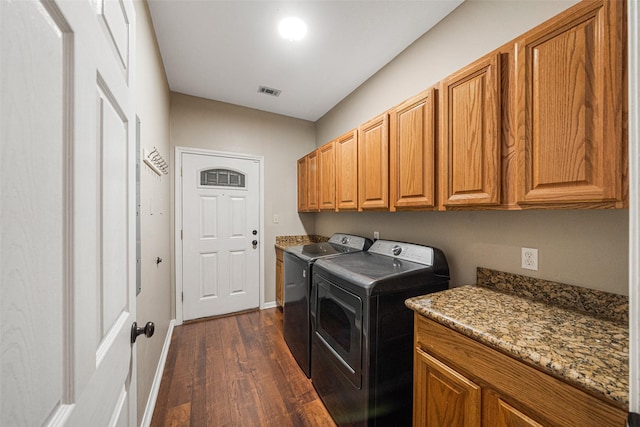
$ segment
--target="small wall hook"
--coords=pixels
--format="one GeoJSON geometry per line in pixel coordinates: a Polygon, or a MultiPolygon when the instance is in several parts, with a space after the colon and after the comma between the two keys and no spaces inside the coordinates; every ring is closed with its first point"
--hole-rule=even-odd
{"type": "Polygon", "coordinates": [[[157,257],[156,260],[156,265],[157,265],[163,261],[163,259],[161,257],[157,257]]]}

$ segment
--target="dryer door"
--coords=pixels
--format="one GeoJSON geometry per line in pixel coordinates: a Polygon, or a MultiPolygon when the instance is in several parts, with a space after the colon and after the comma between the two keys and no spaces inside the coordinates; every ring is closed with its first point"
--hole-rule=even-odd
{"type": "Polygon", "coordinates": [[[332,363],[358,390],[362,387],[361,369],[362,361],[362,350],[363,303],[360,297],[327,280],[321,276],[315,275],[315,284],[317,291],[317,302],[315,307],[316,315],[316,335],[319,339],[318,342],[330,351],[324,353],[333,358],[332,363]]]}

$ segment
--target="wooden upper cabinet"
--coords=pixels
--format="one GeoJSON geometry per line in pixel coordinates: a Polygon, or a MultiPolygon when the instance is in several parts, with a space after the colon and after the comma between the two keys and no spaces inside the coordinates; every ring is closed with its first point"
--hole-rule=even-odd
{"type": "Polygon", "coordinates": [[[517,198],[519,204],[592,203],[596,207],[620,207],[625,203],[626,147],[625,122],[626,100],[625,92],[626,48],[625,1],[583,1],[526,34],[516,42],[517,58],[517,79],[518,137],[517,141],[518,175],[517,198]]]}
{"type": "Polygon", "coordinates": [[[414,394],[414,416],[413,425],[429,427],[453,426],[462,427],[481,427],[481,388],[476,384],[438,360],[420,349],[415,349],[414,394]]]}
{"type": "Polygon", "coordinates": [[[441,192],[443,207],[454,206],[495,205],[500,204],[501,176],[500,158],[501,138],[501,87],[500,58],[499,53],[492,53],[473,63],[442,81],[441,136],[440,152],[441,160],[441,192]]]}
{"type": "Polygon", "coordinates": [[[357,129],[347,133],[335,140],[336,160],[336,210],[357,210],[358,206],[358,134],[357,129]]]}
{"type": "Polygon", "coordinates": [[[336,177],[335,170],[336,166],[335,155],[335,142],[331,141],[318,149],[319,173],[319,210],[335,210],[336,202],[336,177]]]}
{"type": "Polygon", "coordinates": [[[297,188],[298,194],[298,212],[311,212],[319,210],[318,181],[318,151],[316,150],[299,159],[297,163],[297,174],[298,184],[297,188]]]}
{"type": "Polygon", "coordinates": [[[390,121],[390,188],[391,210],[404,209],[427,209],[436,207],[435,188],[435,102],[436,90],[432,88],[396,106],[391,112],[390,121]]]}
{"type": "Polygon", "coordinates": [[[318,182],[318,151],[316,150],[307,155],[307,211],[319,211],[318,182]]]}
{"type": "Polygon", "coordinates": [[[359,210],[387,210],[389,206],[389,134],[388,129],[389,123],[388,114],[384,113],[359,127],[358,142],[358,178],[359,210]]]}
{"type": "Polygon", "coordinates": [[[304,156],[297,161],[297,186],[298,212],[307,212],[307,158],[308,157],[304,156]]]}

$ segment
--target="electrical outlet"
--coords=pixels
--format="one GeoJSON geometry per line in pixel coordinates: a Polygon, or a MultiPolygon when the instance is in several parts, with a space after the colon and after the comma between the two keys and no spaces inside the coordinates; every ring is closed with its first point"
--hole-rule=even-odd
{"type": "Polygon", "coordinates": [[[538,271],[538,250],[533,248],[522,248],[521,257],[521,268],[525,269],[538,271]]]}
{"type": "Polygon", "coordinates": [[[379,238],[379,232],[377,231],[375,231],[373,232],[374,240],[378,240],[379,238]]]}
{"type": "Polygon", "coordinates": [[[273,222],[274,224],[278,224],[279,222],[279,216],[276,214],[274,214],[273,217],[273,222]]]}

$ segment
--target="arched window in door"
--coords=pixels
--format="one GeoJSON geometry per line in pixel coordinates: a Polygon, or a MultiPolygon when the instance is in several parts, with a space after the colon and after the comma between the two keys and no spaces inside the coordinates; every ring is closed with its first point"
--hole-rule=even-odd
{"type": "Polygon", "coordinates": [[[243,173],[227,169],[211,169],[207,170],[200,171],[200,186],[216,186],[245,188],[245,176],[243,173]]]}

